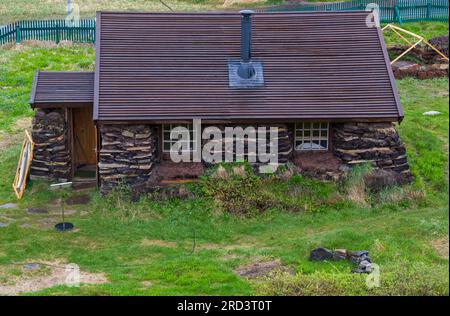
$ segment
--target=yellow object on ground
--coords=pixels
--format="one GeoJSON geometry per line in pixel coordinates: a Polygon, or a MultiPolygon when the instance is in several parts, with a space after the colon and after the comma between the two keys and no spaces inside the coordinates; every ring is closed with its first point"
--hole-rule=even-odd
{"type": "Polygon", "coordinates": [[[419,35],[399,27],[392,24],[387,24],[386,26],[382,28],[382,31],[391,30],[396,34],[402,39],[410,45],[410,47],[400,55],[392,61],[391,60],[391,65],[393,64],[404,56],[413,49],[418,46],[422,42],[432,49],[449,62],[449,58],[446,56],[431,44],[423,37],[419,35]],[[417,39],[418,41],[414,43],[412,43],[404,36],[401,33],[407,34],[417,39]]]}

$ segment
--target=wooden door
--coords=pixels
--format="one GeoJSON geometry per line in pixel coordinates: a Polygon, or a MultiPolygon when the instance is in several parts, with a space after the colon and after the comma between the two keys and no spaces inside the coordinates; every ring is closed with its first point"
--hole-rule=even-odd
{"type": "Polygon", "coordinates": [[[93,119],[92,107],[85,107],[81,108],[74,108],[72,113],[73,121],[73,129],[74,167],[76,168],[81,165],[95,165],[97,161],[96,156],[96,132],[93,119]]]}

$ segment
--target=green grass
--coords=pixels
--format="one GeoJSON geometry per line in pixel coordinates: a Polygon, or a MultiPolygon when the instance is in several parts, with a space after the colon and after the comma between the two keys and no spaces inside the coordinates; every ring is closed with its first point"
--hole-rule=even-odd
{"type": "MultiPolygon", "coordinates": [[[[67,0],[49,0],[45,6],[41,3],[27,0],[3,0],[0,4],[0,25],[23,19],[52,19],[65,18],[67,10],[67,0]]],[[[167,12],[170,10],[158,0],[147,1],[149,0],[105,0],[101,1],[77,0],[80,10],[80,14],[82,18],[90,18],[95,17],[95,12],[103,10],[106,11],[128,11],[167,12]]],[[[168,0],[163,1],[175,11],[202,11],[238,9],[244,7],[251,7],[280,4],[283,0],[271,0],[249,1],[244,0],[236,1],[231,0],[227,1],[223,0],[168,0]]]]}
{"type": "Polygon", "coordinates": [[[77,263],[83,271],[105,273],[110,283],[73,288],[58,286],[31,294],[112,295],[233,295],[278,294],[312,295],[323,294],[365,294],[369,295],[390,294],[448,294],[448,261],[438,256],[430,242],[448,236],[448,79],[428,80],[404,79],[397,82],[406,117],[399,127],[400,134],[407,148],[411,167],[417,181],[411,187],[388,190],[377,196],[367,196],[367,205],[361,206],[350,201],[338,186],[296,177],[289,182],[273,182],[267,189],[282,207],[272,206],[263,214],[246,218],[231,216],[217,210],[210,198],[202,197],[185,200],[145,200],[132,204],[119,194],[106,199],[93,192],[93,202],[84,206],[72,206],[79,212],[69,217],[79,230],[63,234],[53,231],[51,225],[45,226],[41,221],[49,216],[55,223],[59,218],[46,215],[31,215],[26,212],[26,207],[47,207],[56,211],[59,207],[49,205],[58,195],[48,190],[45,183],[31,182],[22,200],[16,202],[11,187],[20,144],[16,123],[18,119],[33,116],[27,102],[34,70],[93,69],[93,47],[87,46],[32,47],[27,45],[0,49],[0,143],[5,144],[0,151],[0,203],[17,202],[18,208],[11,210],[0,210],[0,221],[5,221],[4,216],[14,219],[8,227],[0,228],[0,286],[11,277],[20,278],[25,276],[15,263],[58,260],[77,263]],[[331,248],[368,249],[372,258],[381,267],[382,287],[371,291],[364,286],[364,277],[349,273],[353,266],[346,262],[311,263],[308,259],[308,252],[317,245],[331,248]],[[265,259],[278,259],[296,272],[295,276],[251,281],[238,277],[233,270],[239,265],[265,259]],[[440,116],[426,117],[421,114],[430,110],[442,111],[440,116]],[[149,281],[152,286],[144,287],[142,281],[149,281]],[[192,254],[193,240],[197,246],[192,254]],[[146,244],[143,240],[157,241],[146,244]],[[27,223],[32,227],[22,228],[27,223]],[[162,241],[175,243],[166,245],[162,241]]]}
{"type": "MultiPolygon", "coordinates": [[[[449,31],[449,26],[448,22],[407,22],[409,23],[398,24],[394,24],[397,26],[423,37],[428,40],[434,37],[448,35],[449,31]]],[[[401,44],[402,45],[409,45],[391,30],[385,30],[384,35],[385,41],[388,46],[401,44]]],[[[409,35],[401,34],[413,44],[419,40],[409,35]]]]}

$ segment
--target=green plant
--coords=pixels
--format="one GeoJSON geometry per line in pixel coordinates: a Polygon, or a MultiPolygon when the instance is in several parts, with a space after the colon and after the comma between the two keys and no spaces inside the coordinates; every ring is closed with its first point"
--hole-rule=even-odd
{"type": "Polygon", "coordinates": [[[370,173],[374,169],[371,165],[367,163],[354,166],[350,174],[346,180],[344,186],[348,199],[353,202],[357,205],[362,206],[367,206],[369,201],[368,202],[369,197],[365,186],[364,177],[370,173]]]}
{"type": "Polygon", "coordinates": [[[213,169],[216,170],[208,176],[202,177],[201,182],[204,194],[208,197],[213,199],[217,204],[221,208],[225,211],[237,215],[242,215],[246,216],[262,212],[274,205],[274,201],[270,195],[266,190],[265,186],[271,181],[271,178],[262,178],[255,175],[247,163],[241,163],[239,164],[222,164],[213,169]]]}

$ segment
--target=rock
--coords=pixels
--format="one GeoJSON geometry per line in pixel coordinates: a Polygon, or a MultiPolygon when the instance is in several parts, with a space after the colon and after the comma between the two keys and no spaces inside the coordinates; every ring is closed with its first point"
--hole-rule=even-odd
{"type": "Polygon", "coordinates": [[[5,203],[7,204],[0,205],[0,209],[9,209],[16,208],[17,206],[17,204],[13,203],[5,203]]]}
{"type": "Polygon", "coordinates": [[[132,138],[134,137],[134,133],[127,131],[129,130],[125,130],[120,134],[125,137],[132,138]]]}
{"type": "Polygon", "coordinates": [[[342,260],[347,259],[347,250],[345,249],[334,249],[333,252],[333,260],[342,260]]]}
{"type": "Polygon", "coordinates": [[[325,248],[317,248],[313,250],[312,250],[310,254],[310,260],[313,261],[318,261],[329,260],[333,259],[333,252],[325,248]]]}
{"type": "Polygon", "coordinates": [[[27,208],[27,212],[33,214],[47,214],[48,212],[48,210],[40,208],[27,208]]]}
{"type": "Polygon", "coordinates": [[[371,273],[372,271],[372,263],[367,260],[364,260],[359,263],[358,268],[352,270],[353,273],[371,273]]]}
{"type": "Polygon", "coordinates": [[[37,263],[28,263],[24,265],[22,266],[24,267],[22,267],[24,271],[35,271],[40,269],[40,265],[37,263]]]}
{"type": "Polygon", "coordinates": [[[426,111],[428,112],[424,112],[423,115],[426,116],[434,116],[442,114],[441,112],[437,111],[426,111]]]}
{"type": "MultiPolygon", "coordinates": [[[[364,183],[369,190],[376,192],[378,192],[385,188],[394,186],[402,184],[402,177],[397,172],[389,170],[381,169],[376,169],[363,177],[364,183]]],[[[394,163],[391,161],[390,166],[394,163]]]]}
{"type": "Polygon", "coordinates": [[[147,138],[151,136],[151,133],[148,133],[144,134],[137,134],[135,135],[136,139],[142,139],[147,138]]]}
{"type": "Polygon", "coordinates": [[[3,228],[8,226],[9,224],[10,223],[6,223],[0,222],[0,228],[3,228]]]}

